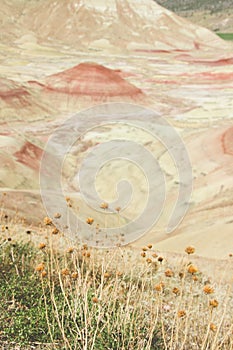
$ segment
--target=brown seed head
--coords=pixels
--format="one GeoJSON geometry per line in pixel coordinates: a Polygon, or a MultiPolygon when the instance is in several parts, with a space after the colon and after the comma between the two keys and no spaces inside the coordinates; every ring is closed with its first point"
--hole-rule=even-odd
{"type": "Polygon", "coordinates": [[[159,256],[158,259],[158,260],[161,264],[164,259],[163,257],[159,256]]]}
{"type": "Polygon", "coordinates": [[[42,277],[46,277],[47,276],[47,272],[43,270],[41,273],[41,275],[42,277]]]}
{"type": "Polygon", "coordinates": [[[218,305],[219,304],[217,300],[215,299],[209,301],[209,306],[212,308],[216,308],[218,305]]]}
{"type": "Polygon", "coordinates": [[[156,291],[161,292],[162,292],[164,288],[164,284],[165,283],[161,282],[157,284],[156,284],[154,288],[156,291]]]}
{"type": "Polygon", "coordinates": [[[38,248],[42,250],[43,249],[47,246],[46,245],[44,242],[41,242],[38,247],[38,248]]]}
{"type": "Polygon", "coordinates": [[[217,327],[214,323],[210,323],[210,330],[214,332],[216,332],[217,328],[217,327]]]}
{"type": "Polygon", "coordinates": [[[213,294],[214,293],[214,289],[209,285],[208,284],[204,286],[203,290],[205,294],[213,294]]]}
{"type": "Polygon", "coordinates": [[[108,203],[104,202],[102,204],[101,202],[100,208],[103,209],[108,209],[108,203]]]}
{"type": "Polygon", "coordinates": [[[99,301],[97,297],[93,297],[92,299],[93,303],[98,303],[98,301],[99,301]]]}
{"type": "Polygon", "coordinates": [[[86,220],[86,223],[90,225],[92,225],[94,221],[94,219],[90,217],[89,216],[86,220]]]}
{"type": "Polygon", "coordinates": [[[195,248],[191,246],[187,246],[189,247],[186,247],[185,252],[190,255],[190,254],[194,254],[195,252],[195,248]]]}
{"type": "Polygon", "coordinates": [[[193,274],[198,272],[198,268],[194,265],[190,264],[192,265],[189,265],[188,269],[188,273],[193,274]]]}
{"type": "Polygon", "coordinates": [[[52,229],[52,233],[53,235],[57,235],[59,232],[59,231],[56,227],[52,229]]]}
{"type": "Polygon", "coordinates": [[[39,272],[43,271],[45,267],[44,263],[40,263],[36,266],[35,270],[39,272]]]}
{"type": "Polygon", "coordinates": [[[185,310],[179,310],[177,314],[178,318],[182,318],[186,316],[186,314],[185,310]]]}
{"type": "Polygon", "coordinates": [[[152,256],[153,258],[157,258],[159,256],[155,253],[153,253],[152,256]]]}
{"type": "Polygon", "coordinates": [[[145,252],[141,252],[141,255],[143,258],[146,257],[146,253],[145,252]]]}
{"type": "Polygon", "coordinates": [[[68,268],[65,268],[61,270],[61,274],[64,276],[68,276],[70,272],[69,272],[68,268]]]}
{"type": "Polygon", "coordinates": [[[77,272],[73,272],[71,275],[72,280],[73,279],[77,279],[78,277],[78,273],[77,272]]]}
{"type": "Polygon", "coordinates": [[[67,250],[67,252],[71,254],[72,253],[74,252],[74,248],[73,247],[69,247],[67,250]]]}
{"type": "Polygon", "coordinates": [[[174,272],[170,269],[168,269],[164,272],[166,277],[173,277],[174,276],[174,272]]]}
{"type": "Polygon", "coordinates": [[[176,287],[174,287],[172,291],[175,295],[179,295],[180,293],[180,289],[176,287]]]}
{"type": "Polygon", "coordinates": [[[61,218],[61,214],[59,213],[55,213],[54,216],[54,218],[58,219],[61,218]]]}
{"type": "Polygon", "coordinates": [[[148,244],[147,246],[150,250],[152,248],[152,244],[148,244]]]}
{"type": "Polygon", "coordinates": [[[51,225],[52,224],[52,220],[48,217],[45,217],[44,220],[43,220],[45,225],[51,225]]]}

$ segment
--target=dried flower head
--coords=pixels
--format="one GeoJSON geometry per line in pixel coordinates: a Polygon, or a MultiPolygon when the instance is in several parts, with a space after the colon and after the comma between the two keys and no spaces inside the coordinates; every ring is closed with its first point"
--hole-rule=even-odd
{"type": "Polygon", "coordinates": [[[214,332],[216,332],[217,328],[217,327],[214,323],[210,323],[210,330],[214,332]]]}
{"type": "Polygon", "coordinates": [[[166,277],[173,277],[174,276],[174,272],[170,269],[167,269],[164,273],[166,277]]]}
{"type": "Polygon", "coordinates": [[[120,277],[124,274],[122,272],[118,271],[117,270],[116,274],[119,278],[120,277]]]}
{"type": "Polygon", "coordinates": [[[121,209],[121,207],[116,207],[115,210],[119,213],[121,209]]]}
{"type": "Polygon", "coordinates": [[[93,297],[92,299],[93,303],[98,303],[98,301],[99,301],[97,297],[93,297]]]}
{"type": "Polygon", "coordinates": [[[148,244],[147,246],[150,250],[153,246],[152,244],[148,244]]]}
{"type": "Polygon", "coordinates": [[[64,268],[61,270],[61,274],[64,276],[68,276],[70,273],[68,268],[64,268]]]}
{"type": "Polygon", "coordinates": [[[74,252],[74,248],[73,247],[69,247],[67,250],[67,252],[71,254],[72,253],[74,252]]]}
{"type": "Polygon", "coordinates": [[[103,209],[108,209],[108,203],[104,202],[102,204],[101,202],[100,208],[103,209]]]}
{"type": "Polygon", "coordinates": [[[195,248],[191,246],[187,246],[189,247],[186,247],[185,251],[188,255],[196,253],[195,252],[195,248]]]}
{"type": "Polygon", "coordinates": [[[175,295],[179,295],[180,293],[180,289],[176,287],[174,287],[172,291],[175,295]]]}
{"type": "Polygon", "coordinates": [[[143,251],[145,252],[149,249],[147,247],[143,247],[142,250],[143,251]]]}
{"type": "Polygon", "coordinates": [[[41,242],[38,247],[38,248],[42,250],[43,249],[47,246],[46,245],[44,242],[41,242]]]}
{"type": "Polygon", "coordinates": [[[219,304],[217,300],[215,299],[213,299],[209,301],[209,306],[212,308],[216,308],[218,305],[219,304]]]}
{"type": "Polygon", "coordinates": [[[214,293],[214,289],[209,285],[208,284],[204,286],[203,290],[205,294],[213,294],[214,293]]]}
{"type": "Polygon", "coordinates": [[[112,275],[108,272],[105,272],[104,274],[104,278],[108,278],[112,275]]]}
{"type": "Polygon", "coordinates": [[[95,220],[91,217],[88,217],[86,220],[86,222],[87,224],[92,225],[94,221],[95,220]]]}
{"type": "Polygon", "coordinates": [[[193,266],[192,264],[188,266],[188,273],[193,274],[198,272],[198,268],[194,265],[193,266]]]}
{"type": "Polygon", "coordinates": [[[180,271],[179,274],[180,279],[183,279],[184,277],[184,272],[180,271]]]}
{"type": "Polygon", "coordinates": [[[152,263],[152,259],[151,258],[147,258],[146,261],[149,265],[150,264],[152,263]]]}
{"type": "Polygon", "coordinates": [[[178,318],[182,318],[186,316],[186,314],[185,310],[179,310],[177,314],[178,318]]]}
{"type": "Polygon", "coordinates": [[[163,282],[159,282],[161,283],[156,284],[154,288],[156,291],[161,292],[163,291],[165,284],[163,282]]]}
{"type": "Polygon", "coordinates": [[[158,259],[158,260],[161,264],[164,259],[163,257],[159,256],[158,259]]]}
{"type": "Polygon", "coordinates": [[[55,235],[56,235],[60,232],[59,231],[55,226],[52,230],[52,234],[55,235]]]}
{"type": "Polygon", "coordinates": [[[143,258],[146,257],[146,253],[145,252],[141,252],[141,255],[143,258]]]}
{"type": "Polygon", "coordinates": [[[43,220],[45,225],[51,225],[52,224],[52,220],[48,217],[45,217],[44,220],[43,220]]]}
{"type": "Polygon", "coordinates": [[[54,216],[54,218],[58,219],[61,218],[61,214],[59,213],[55,213],[54,216]]]}
{"type": "Polygon", "coordinates": [[[47,276],[47,272],[43,270],[41,273],[41,275],[42,277],[46,277],[47,276]]]}
{"type": "Polygon", "coordinates": [[[39,272],[43,271],[45,267],[44,263],[40,263],[36,266],[35,270],[39,272]]]}
{"type": "Polygon", "coordinates": [[[152,257],[155,258],[159,257],[158,256],[156,253],[152,253],[152,257]]]}
{"type": "Polygon", "coordinates": [[[72,280],[73,279],[77,279],[78,277],[78,273],[77,272],[73,272],[71,275],[72,280]]]}

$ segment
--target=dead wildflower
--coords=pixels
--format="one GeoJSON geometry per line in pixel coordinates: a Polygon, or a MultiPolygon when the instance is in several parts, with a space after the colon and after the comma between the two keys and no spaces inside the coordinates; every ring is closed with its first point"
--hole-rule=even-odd
{"type": "Polygon", "coordinates": [[[148,244],[147,247],[150,249],[152,249],[153,245],[152,247],[152,244],[148,244]]]}
{"type": "Polygon", "coordinates": [[[83,250],[87,250],[88,249],[88,245],[87,244],[83,244],[82,248],[83,250]]]}
{"type": "Polygon", "coordinates": [[[149,249],[147,247],[143,247],[142,250],[143,251],[145,252],[149,249]]]}
{"type": "Polygon", "coordinates": [[[213,294],[214,293],[214,289],[209,285],[208,284],[204,286],[203,291],[205,294],[213,294]]]}
{"type": "Polygon", "coordinates": [[[100,208],[105,210],[108,209],[108,203],[104,202],[102,204],[101,202],[100,208]]]}
{"type": "Polygon", "coordinates": [[[48,217],[45,217],[43,221],[45,225],[51,225],[52,224],[52,220],[48,217]]]}
{"type": "Polygon", "coordinates": [[[216,308],[218,305],[219,304],[217,300],[215,299],[213,299],[209,301],[209,306],[212,308],[216,308]]]}
{"type": "Polygon", "coordinates": [[[172,291],[175,295],[179,295],[180,293],[180,289],[176,287],[174,287],[172,291]]]}
{"type": "Polygon", "coordinates": [[[163,282],[159,282],[161,283],[156,284],[154,288],[157,292],[162,292],[164,288],[165,284],[163,282]]]}
{"type": "Polygon", "coordinates": [[[122,272],[118,271],[117,270],[116,274],[119,278],[120,277],[124,274],[122,272]]]}
{"type": "Polygon", "coordinates": [[[164,259],[163,257],[159,256],[158,259],[159,262],[162,263],[164,259]]]}
{"type": "Polygon", "coordinates": [[[210,323],[210,330],[214,332],[216,332],[217,328],[217,327],[214,323],[210,323]]]}
{"type": "Polygon", "coordinates": [[[86,220],[86,222],[87,224],[92,225],[94,221],[95,220],[91,217],[88,217],[86,220]]]}
{"type": "Polygon", "coordinates": [[[52,234],[55,235],[56,235],[60,232],[59,231],[55,226],[52,230],[52,234]]]}
{"type": "Polygon", "coordinates": [[[152,253],[152,257],[155,258],[159,257],[158,256],[156,253],[152,253]]]}
{"type": "Polygon", "coordinates": [[[166,277],[173,277],[174,276],[174,272],[170,269],[167,269],[164,273],[166,277]]]}
{"type": "Polygon", "coordinates": [[[105,272],[104,274],[104,278],[108,278],[112,275],[108,272],[105,272]]]}
{"type": "Polygon", "coordinates": [[[77,279],[78,277],[78,273],[77,272],[73,272],[71,275],[72,280],[73,279],[77,279]]]}
{"type": "Polygon", "coordinates": [[[71,201],[71,198],[67,196],[65,199],[67,203],[71,201]]]}
{"type": "Polygon", "coordinates": [[[87,258],[90,258],[91,254],[90,252],[87,252],[86,255],[87,258]]]}
{"type": "Polygon", "coordinates": [[[67,252],[71,254],[72,253],[74,252],[74,248],[73,247],[69,247],[67,250],[67,252]]]}
{"type": "Polygon", "coordinates": [[[64,276],[68,276],[70,273],[68,268],[64,268],[61,270],[61,274],[64,276]]]}
{"type": "Polygon", "coordinates": [[[44,263],[40,263],[36,266],[35,270],[39,272],[43,271],[45,267],[44,263]]]}
{"type": "Polygon", "coordinates": [[[194,265],[192,265],[192,264],[188,266],[188,273],[193,274],[194,274],[198,272],[198,268],[194,265]]]}
{"type": "Polygon", "coordinates": [[[184,310],[179,310],[177,314],[178,318],[184,318],[186,315],[186,311],[184,310]]]}
{"type": "Polygon", "coordinates": [[[146,253],[145,252],[141,252],[141,255],[143,258],[146,257],[146,253]]]}
{"type": "Polygon", "coordinates": [[[58,219],[61,218],[61,214],[59,213],[55,213],[54,216],[54,218],[58,219]]]}
{"type": "Polygon", "coordinates": [[[147,258],[146,261],[149,265],[150,264],[152,263],[152,259],[151,258],[147,258]]]}
{"type": "Polygon", "coordinates": [[[121,207],[116,207],[115,210],[119,213],[121,209],[121,207]]]}
{"type": "Polygon", "coordinates": [[[195,282],[199,280],[197,276],[195,274],[193,277],[192,275],[192,280],[195,282]]]}
{"type": "Polygon", "coordinates": [[[41,273],[41,275],[43,278],[47,276],[47,273],[44,269],[41,273]]]}
{"type": "Polygon", "coordinates": [[[188,255],[196,253],[195,252],[195,248],[193,246],[190,246],[186,247],[185,251],[188,255]]]}
{"type": "Polygon", "coordinates": [[[41,242],[38,247],[39,249],[43,250],[46,246],[47,245],[43,242],[41,242]]]}
{"type": "Polygon", "coordinates": [[[179,272],[179,276],[181,280],[182,279],[184,278],[184,274],[181,270],[181,272],[179,272]]]}
{"type": "Polygon", "coordinates": [[[99,302],[98,298],[97,297],[93,297],[92,300],[94,304],[95,302],[95,304],[99,302]]]}

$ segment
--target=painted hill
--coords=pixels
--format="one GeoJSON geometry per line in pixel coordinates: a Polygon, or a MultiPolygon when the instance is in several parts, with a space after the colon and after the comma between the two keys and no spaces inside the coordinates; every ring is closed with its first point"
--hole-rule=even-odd
{"type": "Polygon", "coordinates": [[[45,0],[31,1],[24,4],[23,11],[15,10],[20,6],[17,1],[12,1],[10,5],[7,0],[3,0],[3,14],[0,19],[2,27],[2,40],[5,41],[14,38],[14,40],[28,40],[26,34],[33,34],[36,41],[41,44],[70,45],[72,49],[105,51],[110,49],[114,52],[125,52],[142,49],[159,50],[168,50],[203,51],[220,51],[225,50],[225,54],[230,50],[230,46],[210,31],[193,24],[158,5],[152,0],[137,1],[133,0],[112,0],[100,1],[62,0],[55,2],[51,0],[45,0]],[[7,13],[14,17],[14,27],[7,19],[7,13]]]}

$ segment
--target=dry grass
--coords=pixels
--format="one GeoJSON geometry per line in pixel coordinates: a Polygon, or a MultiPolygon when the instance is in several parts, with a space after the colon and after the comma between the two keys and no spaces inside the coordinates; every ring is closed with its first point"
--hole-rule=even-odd
{"type": "MultiPolygon", "coordinates": [[[[101,349],[128,349],[211,350],[233,350],[233,296],[230,284],[217,284],[206,278],[199,268],[197,262],[193,263],[192,258],[195,253],[195,247],[187,247],[182,258],[175,264],[157,253],[150,243],[139,252],[128,247],[124,248],[118,247],[111,250],[102,250],[90,248],[85,244],[72,246],[63,234],[54,229],[53,225],[46,219],[42,225],[40,241],[35,248],[32,243],[26,244],[12,240],[11,233],[16,226],[16,222],[9,219],[6,213],[2,212],[2,235],[0,253],[0,270],[3,283],[1,288],[2,310],[3,316],[0,320],[0,327],[5,323],[6,329],[1,329],[0,338],[3,344],[8,344],[6,349],[18,347],[9,344],[13,340],[18,344],[23,344],[28,350],[30,342],[41,343],[40,348],[53,349],[84,349],[88,350],[101,349]],[[20,324],[13,335],[9,329],[16,326],[19,309],[32,312],[33,307],[37,307],[36,315],[32,314],[30,323],[24,322],[24,315],[20,324]],[[27,300],[27,289],[31,294],[30,282],[37,289],[31,307],[27,300]],[[24,280],[24,295],[17,299],[17,288],[21,289],[20,280],[24,280]],[[9,285],[16,295],[10,300],[8,289],[9,285]],[[39,302],[43,322],[41,321],[36,298],[39,302]],[[36,328],[39,323],[41,328],[40,333],[36,328]],[[27,327],[32,327],[31,334],[27,327]],[[3,285],[7,281],[8,285],[3,285]]],[[[33,233],[29,229],[25,234],[26,240],[34,242],[33,233]]]]}

